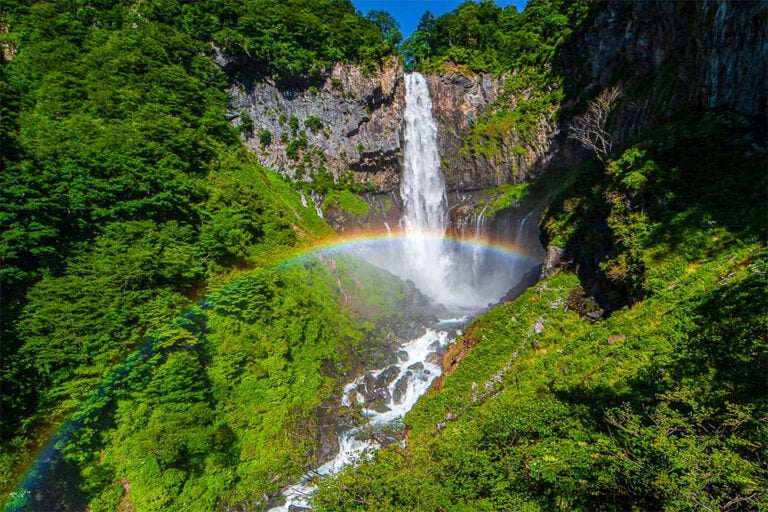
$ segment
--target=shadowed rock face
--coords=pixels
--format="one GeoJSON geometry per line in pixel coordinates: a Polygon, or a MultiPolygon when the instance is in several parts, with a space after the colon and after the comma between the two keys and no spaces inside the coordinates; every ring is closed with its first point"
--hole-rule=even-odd
{"type": "Polygon", "coordinates": [[[682,110],[699,109],[721,109],[749,118],[761,118],[764,124],[766,113],[766,99],[765,77],[768,72],[765,55],[768,50],[768,4],[761,0],[679,2],[627,1],[611,0],[564,46],[554,68],[565,76],[566,108],[594,95],[598,91],[617,84],[625,94],[614,119],[614,135],[618,142],[624,143],[636,135],[673,117],[682,110]]]}

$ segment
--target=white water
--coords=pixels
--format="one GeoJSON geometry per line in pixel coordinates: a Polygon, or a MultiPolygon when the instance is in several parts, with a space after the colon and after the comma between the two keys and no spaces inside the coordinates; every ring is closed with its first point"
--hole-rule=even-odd
{"type": "MultiPolygon", "coordinates": [[[[404,165],[401,181],[401,195],[404,206],[404,216],[400,224],[405,233],[404,241],[383,251],[377,248],[361,253],[365,259],[404,279],[411,280],[420,291],[455,313],[476,312],[499,300],[514,285],[519,270],[514,262],[504,261],[489,254],[487,248],[477,243],[463,245],[446,241],[445,237],[449,222],[445,183],[440,164],[437,139],[438,129],[432,113],[432,105],[426,80],[422,75],[414,73],[405,76],[406,91],[404,165]]],[[[474,243],[480,241],[484,233],[485,208],[479,215],[474,243]]]]}
{"type": "MultiPolygon", "coordinates": [[[[405,166],[401,189],[406,214],[402,220],[406,234],[406,244],[390,253],[368,254],[373,262],[404,278],[413,280],[422,292],[434,298],[442,298],[449,276],[450,256],[442,245],[447,225],[445,186],[439,163],[439,155],[437,149],[437,126],[432,116],[432,107],[425,78],[418,74],[406,75],[405,146],[405,166]]],[[[448,331],[427,330],[425,334],[406,343],[401,347],[399,363],[366,374],[345,386],[341,404],[346,407],[359,407],[366,424],[360,428],[379,430],[404,416],[441,372],[436,351],[448,343],[448,331]],[[379,399],[377,404],[368,404],[364,394],[372,395],[368,389],[385,372],[392,378],[383,386],[376,386],[375,394],[379,399]]],[[[310,507],[311,494],[315,491],[314,478],[334,474],[343,467],[367,456],[380,446],[369,434],[363,436],[359,427],[338,432],[339,451],[335,457],[316,469],[304,475],[299,482],[282,492],[286,500],[283,505],[270,509],[274,512],[287,512],[291,506],[310,507]]]]}
{"type": "Polygon", "coordinates": [[[447,215],[445,185],[441,170],[437,141],[437,125],[432,114],[432,106],[426,80],[422,75],[416,73],[405,76],[406,92],[404,166],[401,182],[401,194],[404,205],[404,226],[406,235],[404,247],[406,265],[402,268],[407,278],[412,279],[423,293],[435,298],[444,295],[452,263],[449,253],[445,250],[443,241],[448,223],[447,215]]]}
{"type": "MultiPolygon", "coordinates": [[[[287,512],[291,505],[311,508],[310,498],[316,489],[313,479],[335,473],[346,466],[371,455],[380,445],[376,440],[372,439],[371,432],[381,432],[384,427],[404,417],[421,395],[427,391],[432,382],[441,372],[436,351],[446,346],[449,340],[448,332],[428,329],[425,334],[402,345],[398,363],[369,373],[346,385],[342,399],[342,405],[346,407],[360,407],[362,415],[368,420],[362,427],[342,431],[338,434],[339,452],[334,458],[316,469],[304,475],[300,481],[283,492],[286,501],[283,505],[270,509],[274,512],[287,512]],[[364,395],[366,384],[380,377],[386,371],[393,375],[386,388],[389,399],[377,409],[368,408],[364,395]]],[[[447,320],[448,326],[463,319],[447,320]]]]}

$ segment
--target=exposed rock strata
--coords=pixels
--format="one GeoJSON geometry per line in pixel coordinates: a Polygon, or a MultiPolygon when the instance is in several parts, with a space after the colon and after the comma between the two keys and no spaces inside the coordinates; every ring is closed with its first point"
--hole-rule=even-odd
{"type": "Polygon", "coordinates": [[[263,165],[294,178],[306,177],[323,166],[337,177],[344,172],[353,171],[358,182],[374,183],[379,191],[394,190],[399,182],[402,116],[404,108],[404,89],[402,85],[402,68],[394,57],[384,65],[380,73],[371,74],[354,65],[336,65],[326,80],[317,86],[305,86],[288,89],[278,87],[269,81],[256,81],[242,80],[234,84],[229,91],[232,99],[233,121],[237,125],[245,112],[253,121],[253,130],[245,135],[247,145],[263,165]],[[299,147],[297,156],[293,159],[287,151],[290,142],[306,137],[306,148],[299,147]],[[271,136],[270,144],[262,144],[258,135],[260,130],[267,130],[271,136]],[[306,122],[312,118],[319,119],[323,124],[314,130],[306,122]],[[291,129],[291,118],[298,120],[298,130],[291,129]]]}
{"type": "Polygon", "coordinates": [[[557,128],[544,118],[540,120],[539,127],[532,135],[533,143],[522,143],[517,133],[511,130],[503,135],[491,151],[483,151],[481,140],[477,145],[469,141],[473,126],[485,116],[493,113],[497,102],[507,86],[507,76],[495,77],[489,74],[477,74],[456,70],[441,74],[432,74],[427,77],[432,96],[433,112],[439,126],[438,143],[448,190],[477,190],[494,187],[504,183],[519,183],[531,178],[542,167],[541,163],[545,161],[557,128]]]}

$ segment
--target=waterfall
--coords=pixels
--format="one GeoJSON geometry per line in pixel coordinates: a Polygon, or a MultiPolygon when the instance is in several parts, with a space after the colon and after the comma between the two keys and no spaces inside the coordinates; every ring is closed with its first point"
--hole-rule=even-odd
{"type": "MultiPolygon", "coordinates": [[[[482,264],[484,260],[484,251],[482,246],[478,244],[474,248],[472,252],[472,272],[473,284],[476,284],[482,270],[482,264]]],[[[475,240],[478,241],[481,239],[484,232],[484,223],[485,219],[484,215],[488,207],[487,203],[476,218],[475,240]]]]}
{"type": "Polygon", "coordinates": [[[432,104],[426,79],[418,73],[405,75],[406,101],[404,116],[404,156],[401,186],[404,214],[400,224],[404,237],[401,245],[365,252],[364,258],[402,278],[413,282],[420,291],[458,315],[476,312],[497,301],[516,283],[517,267],[490,254],[482,239],[484,234],[485,208],[478,216],[474,238],[459,242],[445,238],[449,222],[445,181],[442,173],[438,148],[438,127],[432,112],[432,104]]]}
{"type": "Polygon", "coordinates": [[[451,263],[450,255],[444,246],[444,238],[448,222],[445,183],[441,170],[437,141],[438,128],[432,114],[432,105],[426,80],[421,74],[413,73],[405,76],[406,89],[404,167],[401,182],[401,193],[405,212],[403,220],[405,232],[404,257],[407,262],[406,277],[414,281],[421,291],[434,298],[441,298],[446,289],[451,263]]]}
{"type": "Polygon", "coordinates": [[[515,239],[516,244],[518,247],[522,247],[524,243],[526,238],[526,234],[525,227],[528,220],[533,214],[533,210],[526,215],[519,221],[515,239]]]}
{"type": "Polygon", "coordinates": [[[432,106],[425,78],[416,72],[405,76],[406,90],[404,168],[401,185],[401,193],[405,208],[404,220],[408,238],[415,244],[421,243],[426,233],[443,238],[447,225],[445,184],[440,168],[440,160],[437,143],[437,125],[432,114],[432,106]]]}

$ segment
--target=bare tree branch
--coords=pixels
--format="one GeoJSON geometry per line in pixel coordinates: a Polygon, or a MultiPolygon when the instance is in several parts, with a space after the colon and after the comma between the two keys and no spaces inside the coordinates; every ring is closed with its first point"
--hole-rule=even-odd
{"type": "Polygon", "coordinates": [[[606,129],[607,120],[621,93],[618,87],[613,87],[604,91],[589,103],[587,110],[582,116],[576,116],[571,123],[569,138],[575,139],[586,148],[594,152],[600,161],[604,162],[612,149],[613,141],[611,135],[606,129]]]}

